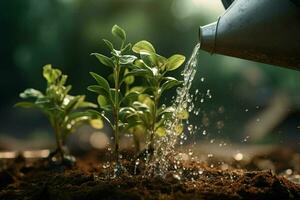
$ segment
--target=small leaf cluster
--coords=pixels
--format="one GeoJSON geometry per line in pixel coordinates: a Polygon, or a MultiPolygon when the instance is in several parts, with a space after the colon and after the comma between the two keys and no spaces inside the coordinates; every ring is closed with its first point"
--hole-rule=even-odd
{"type": "MultiPolygon", "coordinates": [[[[143,85],[139,87],[134,87],[130,90],[140,92],[138,97],[127,110],[131,115],[128,116],[137,116],[136,122],[139,126],[143,126],[145,130],[149,132],[150,136],[150,149],[154,149],[154,144],[155,136],[165,136],[166,132],[165,127],[165,121],[170,119],[175,109],[171,106],[168,107],[161,103],[161,98],[165,93],[167,91],[183,83],[172,76],[168,76],[168,72],[176,70],[184,63],[185,59],[184,55],[177,54],[173,55],[168,58],[166,58],[158,54],[152,44],[147,41],[143,40],[138,42],[133,46],[132,50],[139,55],[139,59],[135,60],[130,72],[126,76],[142,77],[144,81],[143,85]]],[[[185,115],[180,118],[185,120],[188,116],[186,111],[185,115]]],[[[182,132],[182,130],[177,132],[182,132]]]]}
{"type": "Polygon", "coordinates": [[[103,40],[106,45],[110,51],[110,57],[99,53],[92,53],[99,61],[103,65],[110,68],[113,73],[109,76],[112,81],[111,85],[107,79],[96,73],[90,72],[91,75],[95,80],[97,84],[89,86],[88,90],[93,92],[97,94],[97,101],[101,110],[106,113],[96,111],[94,110],[89,112],[96,114],[106,120],[110,124],[114,131],[115,146],[114,150],[116,155],[116,159],[118,163],[119,145],[119,136],[120,132],[123,132],[126,127],[120,112],[132,97],[136,95],[135,93],[125,93],[127,87],[134,82],[134,76],[127,76],[130,67],[134,62],[137,59],[136,56],[128,54],[131,49],[131,43],[126,44],[126,35],[125,31],[121,28],[115,24],[112,29],[112,34],[121,41],[120,48],[116,49],[113,44],[109,41],[105,39],[103,40]],[[112,116],[111,118],[108,116],[112,116]]]}
{"type": "Polygon", "coordinates": [[[168,58],[166,58],[156,53],[156,50],[150,42],[144,40],[137,43],[132,47],[131,43],[126,44],[126,34],[123,29],[116,25],[112,29],[112,34],[121,41],[120,49],[116,49],[114,45],[109,41],[105,39],[103,40],[110,51],[110,57],[96,52],[92,54],[98,59],[101,64],[111,69],[112,73],[107,79],[93,72],[91,74],[97,84],[89,86],[87,89],[98,94],[97,100],[102,113],[94,110],[92,112],[105,119],[110,124],[114,131],[116,160],[118,161],[118,152],[119,134],[122,132],[129,132],[133,134],[137,131],[143,130],[144,133],[150,133],[150,145],[152,149],[155,137],[155,135],[164,136],[165,132],[164,122],[172,116],[174,108],[165,106],[161,104],[161,98],[166,91],[181,84],[182,82],[171,76],[167,76],[168,72],[176,70],[184,63],[185,59],[183,55],[176,54],[168,58]],[[140,78],[142,83],[135,84],[136,78],[140,78]],[[112,80],[111,84],[108,80],[112,80]],[[134,53],[138,54],[136,57],[134,53]]]}
{"type": "MultiPolygon", "coordinates": [[[[67,80],[67,75],[62,74],[62,72],[58,69],[54,69],[51,65],[47,65],[43,67],[43,76],[47,82],[47,87],[44,93],[38,90],[30,88],[25,90],[24,92],[20,94],[20,98],[27,99],[29,100],[17,103],[16,106],[27,108],[35,108],[39,110],[45,114],[54,130],[56,136],[57,146],[58,151],[62,151],[62,145],[64,142],[66,137],[79,125],[85,122],[89,122],[99,128],[104,124],[89,113],[81,110],[84,108],[94,108],[98,106],[94,104],[85,100],[85,95],[78,95],[74,96],[69,94],[71,89],[71,85],[65,85],[67,80]]],[[[59,153],[63,154],[62,152],[59,153]]]]}

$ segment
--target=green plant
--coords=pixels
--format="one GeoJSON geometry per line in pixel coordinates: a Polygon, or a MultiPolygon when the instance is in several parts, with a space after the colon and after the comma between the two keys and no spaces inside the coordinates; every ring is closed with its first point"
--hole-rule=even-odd
{"type": "Polygon", "coordinates": [[[63,149],[63,145],[67,136],[73,131],[74,131],[76,127],[84,122],[90,122],[94,126],[98,128],[102,128],[102,122],[95,118],[89,113],[84,111],[80,111],[80,109],[89,107],[92,108],[98,107],[95,104],[85,101],[85,96],[81,95],[73,96],[68,93],[71,89],[71,85],[65,86],[67,79],[67,75],[63,75],[59,69],[54,69],[51,65],[47,65],[43,67],[43,76],[47,82],[47,87],[45,93],[35,89],[30,88],[25,90],[24,92],[20,94],[20,97],[24,99],[32,99],[32,101],[19,102],[15,105],[26,108],[37,108],[45,114],[49,120],[54,131],[56,138],[56,151],[52,155],[58,154],[60,161],[63,162],[66,156],[63,149]]]}
{"type": "Polygon", "coordinates": [[[93,72],[90,73],[97,83],[97,85],[92,85],[88,87],[88,90],[94,92],[98,95],[97,99],[101,112],[98,112],[94,110],[89,111],[94,114],[95,114],[104,119],[109,123],[112,128],[114,132],[114,153],[117,169],[116,168],[118,174],[121,168],[121,164],[119,160],[119,141],[120,133],[126,128],[126,124],[121,116],[121,112],[123,107],[127,105],[130,99],[137,95],[136,93],[132,92],[125,92],[128,90],[128,86],[134,81],[134,77],[126,75],[129,68],[136,59],[136,57],[132,55],[127,54],[131,49],[131,43],[126,44],[126,34],[124,30],[115,24],[112,29],[112,34],[121,40],[121,44],[119,49],[117,50],[111,42],[107,40],[103,40],[109,49],[111,54],[110,57],[97,53],[92,54],[105,66],[109,67],[112,72],[113,73],[109,76],[113,83],[112,82],[113,87],[111,87],[108,80],[101,76],[93,72]]]}
{"type": "MultiPolygon", "coordinates": [[[[167,107],[161,103],[161,98],[166,91],[181,84],[182,82],[171,76],[167,76],[168,72],[178,69],[185,61],[185,57],[179,54],[175,54],[168,58],[166,58],[156,53],[156,50],[150,42],[144,40],[135,44],[132,49],[134,52],[139,54],[140,58],[135,61],[131,71],[125,76],[141,76],[146,83],[141,87],[136,87],[132,88],[132,91],[138,92],[139,95],[136,101],[133,102],[130,108],[127,108],[128,116],[138,116],[138,118],[133,118],[136,122],[129,123],[129,128],[142,125],[146,131],[148,131],[150,135],[148,149],[148,151],[152,156],[154,149],[155,136],[163,136],[166,134],[165,121],[171,119],[174,108],[171,106],[167,107]]],[[[185,119],[189,116],[187,112],[182,112],[179,117],[181,119],[185,119]]],[[[182,124],[177,128],[178,133],[181,133],[183,129],[182,124]]]]}

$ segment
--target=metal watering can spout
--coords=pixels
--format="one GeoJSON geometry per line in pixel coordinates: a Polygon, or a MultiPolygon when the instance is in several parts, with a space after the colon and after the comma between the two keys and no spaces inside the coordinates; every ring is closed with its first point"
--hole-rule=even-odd
{"type": "Polygon", "coordinates": [[[201,44],[200,48],[211,53],[221,54],[280,66],[300,70],[300,0],[226,0],[221,0],[225,6],[231,4],[220,18],[215,22],[199,28],[199,39],[201,44]]]}

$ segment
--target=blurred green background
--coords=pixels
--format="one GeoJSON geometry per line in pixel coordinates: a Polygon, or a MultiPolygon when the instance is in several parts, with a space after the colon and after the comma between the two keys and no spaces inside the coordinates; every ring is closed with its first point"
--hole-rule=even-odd
{"type": "MultiPolygon", "coordinates": [[[[133,43],[143,39],[151,41],[159,53],[167,57],[177,52],[189,57],[198,40],[198,27],[214,21],[223,13],[224,9],[220,0],[71,0],[12,0],[10,1],[0,1],[1,44],[0,75],[1,98],[0,113],[0,149],[19,148],[23,145],[18,138],[31,144],[35,141],[41,145],[43,140],[50,143],[53,139],[50,128],[45,118],[37,111],[12,108],[19,99],[19,93],[26,88],[31,87],[43,90],[45,83],[41,75],[43,65],[50,63],[62,69],[69,77],[69,84],[73,85],[73,94],[87,94],[89,101],[95,98],[85,89],[93,81],[87,72],[93,71],[106,73],[97,60],[89,55],[93,52],[103,52],[108,53],[102,42],[101,38],[112,39],[110,32],[112,25],[117,24],[126,30],[129,41],[133,43]]],[[[210,141],[217,138],[221,141],[228,141],[240,143],[272,143],[300,145],[300,72],[219,55],[211,55],[205,52],[200,52],[198,70],[193,85],[192,94],[197,88],[200,92],[194,102],[199,114],[191,117],[190,123],[199,127],[193,138],[203,141],[210,141]],[[212,96],[206,95],[208,88],[212,96]],[[205,130],[207,134],[201,134],[205,130]]],[[[175,94],[171,92],[170,97],[175,94]]]]}

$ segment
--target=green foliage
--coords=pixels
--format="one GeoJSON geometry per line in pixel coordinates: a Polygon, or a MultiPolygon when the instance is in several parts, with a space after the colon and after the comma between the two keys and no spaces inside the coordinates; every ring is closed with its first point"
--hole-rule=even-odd
{"type": "Polygon", "coordinates": [[[85,100],[85,95],[79,95],[75,96],[68,94],[71,89],[71,85],[65,85],[67,80],[67,75],[63,75],[59,69],[54,69],[51,65],[47,65],[43,67],[43,76],[47,82],[47,87],[45,93],[44,93],[35,89],[27,89],[22,93],[20,95],[21,98],[26,99],[30,99],[31,101],[20,102],[15,105],[19,107],[30,108],[34,108],[38,109],[46,115],[50,122],[54,130],[56,137],[57,145],[57,149],[63,158],[62,146],[66,137],[79,125],[83,123],[90,122],[92,126],[94,125],[98,128],[102,128],[102,122],[98,120],[92,115],[86,111],[82,111],[82,109],[87,108],[94,108],[98,106],[85,100]]]}
{"type": "MultiPolygon", "coordinates": [[[[101,112],[93,110],[90,112],[96,113],[99,117],[103,118],[110,124],[114,131],[114,135],[115,141],[114,148],[116,163],[120,165],[119,160],[119,135],[123,132],[130,132],[135,136],[142,132],[150,134],[150,144],[149,149],[153,149],[155,136],[163,136],[166,134],[165,125],[165,120],[171,119],[174,108],[161,105],[161,97],[169,90],[182,83],[175,78],[167,75],[168,72],[175,70],[181,66],[185,60],[184,56],[176,54],[168,58],[166,58],[156,53],[156,50],[150,42],[144,40],[137,43],[132,47],[130,43],[126,45],[126,34],[123,29],[116,25],[112,29],[112,34],[116,37],[121,40],[121,46],[117,50],[110,41],[104,39],[104,42],[111,52],[110,56],[103,55],[98,53],[92,53],[102,65],[110,67],[112,73],[107,79],[93,72],[90,73],[95,80],[97,84],[88,87],[89,90],[98,94],[97,100],[101,112]],[[133,87],[135,81],[139,76],[144,83],[133,87]],[[130,49],[139,55],[139,58],[129,53],[130,49]]],[[[177,132],[182,132],[183,128],[181,125],[177,132]]],[[[134,139],[137,146],[139,142],[137,138],[134,139]]],[[[188,117],[183,113],[182,118],[188,117]]]]}
{"type": "Polygon", "coordinates": [[[97,83],[97,85],[88,86],[88,90],[94,92],[98,94],[97,101],[101,110],[107,113],[99,112],[93,110],[92,113],[96,113],[99,117],[103,118],[110,124],[114,131],[114,136],[115,142],[114,147],[115,157],[117,165],[120,165],[119,158],[119,137],[120,133],[126,129],[126,123],[121,115],[124,110],[124,105],[130,101],[136,94],[135,92],[127,92],[128,86],[134,82],[134,77],[130,75],[129,69],[133,66],[134,61],[136,60],[136,56],[131,55],[126,53],[131,49],[131,44],[126,44],[126,35],[125,31],[121,28],[115,24],[112,29],[112,34],[121,40],[121,45],[119,49],[115,49],[114,45],[110,41],[103,39],[104,42],[111,52],[111,54],[109,57],[98,53],[93,53],[102,65],[110,67],[112,71],[112,75],[110,77],[113,83],[111,88],[108,80],[101,76],[93,72],[90,73],[97,83]]]}
{"type": "MultiPolygon", "coordinates": [[[[143,40],[135,44],[132,49],[136,53],[138,53],[140,58],[136,60],[131,71],[126,75],[141,77],[146,81],[143,87],[143,94],[138,95],[137,101],[133,102],[131,107],[133,108],[132,115],[137,115],[140,123],[145,127],[145,130],[148,130],[150,134],[150,143],[149,147],[150,151],[154,149],[154,144],[155,136],[163,136],[166,134],[165,125],[165,121],[171,118],[175,108],[165,106],[161,104],[161,98],[166,91],[181,84],[181,82],[175,78],[167,75],[167,72],[175,70],[181,66],[184,63],[185,59],[184,55],[175,54],[168,59],[156,53],[155,49],[150,42],[143,40]]],[[[184,117],[189,117],[185,115],[184,117]]]]}

